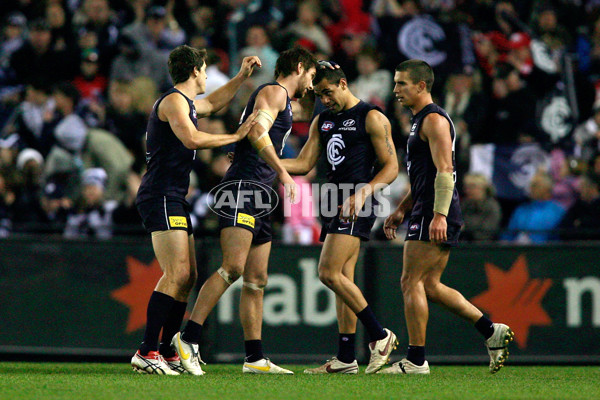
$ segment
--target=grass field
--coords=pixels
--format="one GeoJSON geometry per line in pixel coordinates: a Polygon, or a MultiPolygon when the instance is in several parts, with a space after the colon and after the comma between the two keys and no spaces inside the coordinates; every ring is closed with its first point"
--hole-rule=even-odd
{"type": "Polygon", "coordinates": [[[600,367],[530,366],[507,366],[495,376],[490,375],[485,366],[433,366],[431,376],[401,376],[365,375],[362,368],[360,375],[350,376],[333,375],[323,376],[303,375],[304,365],[284,365],[297,374],[293,376],[250,376],[241,374],[241,365],[214,364],[206,367],[207,375],[202,377],[182,376],[171,377],[139,375],[133,372],[127,364],[51,363],[15,363],[1,362],[0,367],[0,399],[32,399],[36,400],[57,399],[178,399],[193,400],[216,399],[222,400],[263,399],[419,399],[600,399],[600,367]]]}

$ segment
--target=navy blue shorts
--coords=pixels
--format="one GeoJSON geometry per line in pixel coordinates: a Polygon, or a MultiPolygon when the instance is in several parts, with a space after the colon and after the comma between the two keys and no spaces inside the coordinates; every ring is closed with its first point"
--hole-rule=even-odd
{"type": "Polygon", "coordinates": [[[250,231],[253,235],[252,244],[264,244],[272,241],[272,229],[270,213],[273,209],[267,205],[272,205],[272,200],[267,192],[256,191],[256,185],[250,182],[242,182],[238,184],[227,185],[226,188],[216,193],[214,198],[213,207],[218,207],[216,211],[219,216],[219,227],[221,230],[228,227],[239,227],[250,231]],[[240,196],[240,191],[247,190],[247,196],[240,196]],[[260,197],[258,200],[255,196],[255,194],[260,197]]]}
{"type": "Polygon", "coordinates": [[[143,226],[149,234],[156,231],[177,230],[185,230],[189,235],[193,234],[193,229],[190,217],[190,211],[191,207],[185,200],[174,197],[165,196],[148,199],[136,204],[137,208],[142,220],[143,226]]]}
{"type": "MultiPolygon", "coordinates": [[[[414,216],[409,219],[407,234],[405,240],[413,240],[429,242],[430,241],[429,234],[429,228],[432,218],[423,216],[414,216]]],[[[454,248],[458,245],[458,241],[461,229],[461,225],[449,224],[447,226],[447,240],[440,245],[454,248]]]]}
{"type": "Polygon", "coordinates": [[[370,238],[371,231],[377,217],[373,214],[367,217],[359,217],[355,222],[342,222],[339,218],[339,211],[337,216],[332,218],[322,218],[322,228],[319,240],[324,243],[327,234],[344,234],[357,237],[363,241],[368,241],[370,238]]]}

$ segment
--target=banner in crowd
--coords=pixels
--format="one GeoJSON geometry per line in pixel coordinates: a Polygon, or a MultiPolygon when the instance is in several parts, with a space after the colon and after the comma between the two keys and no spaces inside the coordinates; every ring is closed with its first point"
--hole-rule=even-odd
{"type": "Polygon", "coordinates": [[[541,169],[547,171],[549,166],[549,156],[538,144],[532,143],[514,145],[500,145],[488,144],[471,146],[470,153],[471,159],[470,172],[483,174],[496,187],[496,196],[505,199],[526,199],[530,181],[537,171],[541,169]]]}

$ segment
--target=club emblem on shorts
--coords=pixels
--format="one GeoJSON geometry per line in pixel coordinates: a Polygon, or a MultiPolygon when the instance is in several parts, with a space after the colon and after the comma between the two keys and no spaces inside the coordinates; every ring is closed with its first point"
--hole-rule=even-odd
{"type": "Polygon", "coordinates": [[[409,228],[410,231],[416,231],[420,229],[420,224],[416,223],[414,224],[412,224],[409,228]]]}
{"type": "Polygon", "coordinates": [[[260,182],[248,180],[236,180],[223,182],[212,189],[206,199],[208,207],[216,214],[222,217],[234,220],[239,224],[254,226],[255,218],[261,218],[271,213],[277,206],[279,202],[279,198],[276,192],[272,187],[260,182]]]}
{"type": "Polygon", "coordinates": [[[342,138],[342,134],[334,134],[329,140],[327,146],[327,157],[329,162],[332,166],[332,169],[335,170],[335,167],[345,160],[345,156],[340,156],[340,150],[345,149],[345,144],[342,138]]]}
{"type": "Polygon", "coordinates": [[[322,126],[321,129],[322,131],[326,132],[332,129],[335,125],[333,122],[329,121],[325,121],[322,126]]]}

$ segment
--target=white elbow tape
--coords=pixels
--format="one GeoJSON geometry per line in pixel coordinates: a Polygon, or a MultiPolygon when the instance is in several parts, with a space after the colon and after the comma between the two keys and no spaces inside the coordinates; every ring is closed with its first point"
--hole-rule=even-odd
{"type": "Polygon", "coordinates": [[[268,131],[264,131],[256,140],[252,142],[252,144],[259,153],[265,148],[269,146],[273,146],[273,144],[270,138],[268,131]]]}
{"type": "Polygon", "coordinates": [[[243,286],[248,288],[252,290],[259,291],[264,291],[264,289],[266,285],[260,285],[250,282],[243,281],[243,286]]]}
{"type": "Polygon", "coordinates": [[[437,173],[434,183],[434,188],[435,192],[434,203],[433,211],[434,211],[445,216],[447,216],[449,210],[453,195],[454,189],[454,183],[453,174],[448,172],[437,173]]]}

